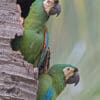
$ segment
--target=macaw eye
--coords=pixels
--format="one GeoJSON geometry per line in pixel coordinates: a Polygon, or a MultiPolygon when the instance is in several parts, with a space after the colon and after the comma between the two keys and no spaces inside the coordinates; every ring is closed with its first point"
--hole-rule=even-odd
{"type": "Polygon", "coordinates": [[[56,5],[57,4],[59,3],[59,0],[56,0],[54,1],[56,5]]]}
{"type": "Polygon", "coordinates": [[[70,69],[71,68],[67,68],[68,72],[70,69]]]}
{"type": "Polygon", "coordinates": [[[52,0],[47,0],[48,5],[49,4],[53,4],[55,2],[52,0]]]}

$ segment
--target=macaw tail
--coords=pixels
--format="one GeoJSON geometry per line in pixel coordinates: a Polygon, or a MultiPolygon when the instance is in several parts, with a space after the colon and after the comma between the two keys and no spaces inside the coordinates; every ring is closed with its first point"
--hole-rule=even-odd
{"type": "Polygon", "coordinates": [[[47,27],[46,28],[44,32],[44,40],[42,53],[40,59],[39,64],[38,62],[38,67],[40,67],[42,65],[48,51],[48,43],[49,39],[47,27]]]}

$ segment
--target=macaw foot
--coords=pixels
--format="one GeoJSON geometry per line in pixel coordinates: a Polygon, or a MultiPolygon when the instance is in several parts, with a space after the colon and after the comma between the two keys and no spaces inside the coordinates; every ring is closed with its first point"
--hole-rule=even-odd
{"type": "Polygon", "coordinates": [[[50,63],[50,49],[49,47],[45,58],[40,68],[39,69],[39,74],[44,73],[46,73],[48,71],[50,63]]]}

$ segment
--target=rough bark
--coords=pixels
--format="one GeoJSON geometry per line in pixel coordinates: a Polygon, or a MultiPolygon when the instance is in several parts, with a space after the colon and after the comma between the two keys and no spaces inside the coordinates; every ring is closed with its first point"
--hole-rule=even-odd
{"type": "Polygon", "coordinates": [[[18,11],[16,4],[16,0],[0,0],[0,100],[36,100],[37,91],[38,87],[38,80],[36,79],[38,76],[38,72],[34,67],[33,69],[32,65],[23,60],[23,57],[20,52],[13,51],[10,44],[12,39],[14,39],[15,35],[21,35],[23,34],[22,27],[20,24],[19,20],[20,14],[18,11]]]}

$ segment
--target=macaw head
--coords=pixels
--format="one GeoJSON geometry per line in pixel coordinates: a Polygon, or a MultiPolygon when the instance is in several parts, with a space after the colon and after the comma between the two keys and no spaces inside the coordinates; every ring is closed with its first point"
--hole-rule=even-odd
{"type": "Polygon", "coordinates": [[[75,84],[75,86],[79,83],[80,77],[78,72],[78,68],[71,66],[73,65],[68,65],[70,66],[67,66],[63,69],[65,81],[65,84],[75,84]]]}
{"type": "Polygon", "coordinates": [[[59,4],[59,0],[44,0],[43,3],[44,9],[46,13],[50,16],[50,15],[54,15],[57,14],[57,16],[60,14],[61,10],[61,6],[59,4]]]}

